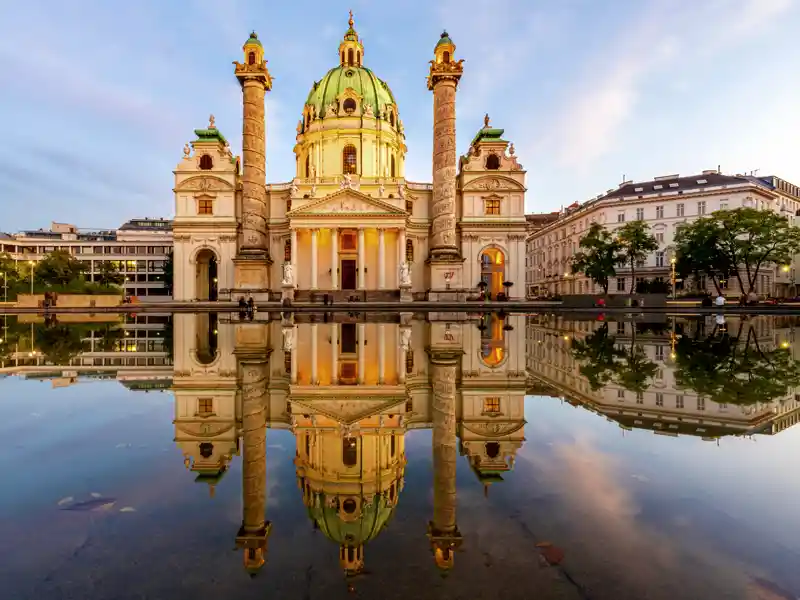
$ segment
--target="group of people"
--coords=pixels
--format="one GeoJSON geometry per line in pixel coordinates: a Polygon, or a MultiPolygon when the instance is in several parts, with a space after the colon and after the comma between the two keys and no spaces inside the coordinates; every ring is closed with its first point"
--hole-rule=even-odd
{"type": "Polygon", "coordinates": [[[256,308],[254,300],[251,295],[247,300],[242,296],[238,299],[239,312],[239,316],[242,320],[246,318],[253,320],[255,314],[256,308]]]}

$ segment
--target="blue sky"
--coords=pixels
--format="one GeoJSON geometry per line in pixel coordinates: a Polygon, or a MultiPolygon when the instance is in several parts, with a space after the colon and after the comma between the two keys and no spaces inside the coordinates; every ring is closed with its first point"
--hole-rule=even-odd
{"type": "Polygon", "coordinates": [[[294,175],[294,131],[309,89],[337,60],[337,46],[346,28],[347,9],[354,9],[356,26],[365,43],[365,63],[390,84],[408,135],[407,178],[430,181],[432,99],[424,84],[429,59],[443,27],[449,31],[466,66],[458,97],[458,149],[463,152],[488,111],[494,126],[504,128],[528,173],[527,211],[547,211],[595,196],[626,178],[644,179],[663,174],[696,172],[721,165],[724,172],[761,170],[800,184],[800,163],[793,143],[800,137],[798,101],[800,2],[793,0],[451,0],[390,3],[367,0],[343,2],[264,2],[260,0],[139,0],[135,2],[30,0],[0,5],[0,108],[4,142],[0,147],[0,231],[47,227],[52,219],[90,228],[113,227],[132,217],[173,215],[172,172],[193,129],[205,126],[210,112],[236,152],[240,147],[240,93],[230,62],[241,59],[241,45],[253,28],[264,43],[275,85],[267,100],[267,180],[284,182],[294,175]]]}

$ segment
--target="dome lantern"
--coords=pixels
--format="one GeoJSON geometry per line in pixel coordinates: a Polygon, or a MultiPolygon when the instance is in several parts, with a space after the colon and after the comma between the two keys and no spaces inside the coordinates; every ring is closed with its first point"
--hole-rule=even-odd
{"type": "Polygon", "coordinates": [[[364,49],[363,44],[354,28],[353,12],[350,9],[348,24],[349,26],[339,47],[340,66],[352,66],[361,67],[363,63],[364,49]]]}

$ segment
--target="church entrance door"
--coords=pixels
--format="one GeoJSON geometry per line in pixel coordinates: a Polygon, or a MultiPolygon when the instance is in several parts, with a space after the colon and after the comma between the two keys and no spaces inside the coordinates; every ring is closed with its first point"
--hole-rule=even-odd
{"type": "Polygon", "coordinates": [[[356,290],[357,285],[356,260],[348,259],[343,259],[341,262],[341,267],[342,279],[341,281],[343,290],[356,290]]]}

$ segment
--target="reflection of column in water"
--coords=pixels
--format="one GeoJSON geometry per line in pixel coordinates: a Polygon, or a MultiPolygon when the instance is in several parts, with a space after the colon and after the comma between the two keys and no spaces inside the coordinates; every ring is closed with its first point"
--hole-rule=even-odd
{"type": "Polygon", "coordinates": [[[456,520],[456,463],[457,459],[456,434],[456,372],[459,353],[432,351],[431,355],[433,386],[433,443],[434,497],[433,520],[429,523],[428,533],[437,566],[444,570],[452,568],[454,563],[454,553],[461,543],[461,536],[458,530],[456,520]]]}
{"type": "Polygon", "coordinates": [[[267,551],[267,540],[272,525],[265,519],[266,497],[266,416],[264,400],[266,394],[268,366],[267,361],[249,362],[242,362],[242,382],[243,414],[242,418],[243,436],[243,481],[242,485],[243,505],[243,517],[242,524],[236,539],[237,547],[244,549],[244,567],[253,575],[264,565],[267,551]]]}

